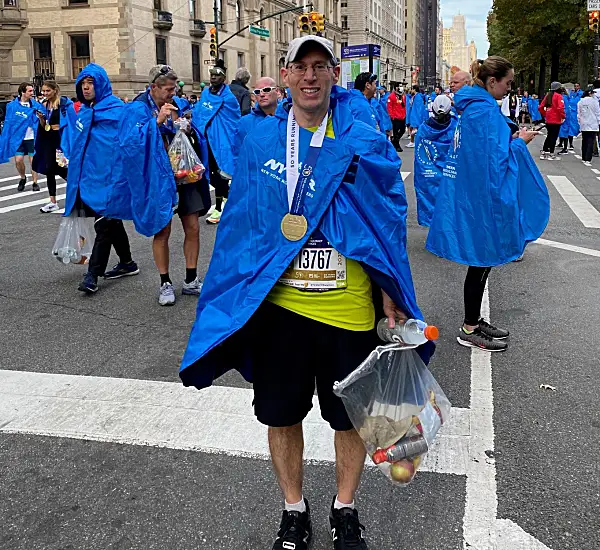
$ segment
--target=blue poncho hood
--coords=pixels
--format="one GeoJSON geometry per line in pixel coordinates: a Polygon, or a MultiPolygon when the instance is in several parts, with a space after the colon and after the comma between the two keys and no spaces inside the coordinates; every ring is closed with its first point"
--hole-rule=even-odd
{"type": "Polygon", "coordinates": [[[235,148],[235,138],[241,117],[241,113],[239,103],[227,85],[223,85],[220,94],[211,93],[209,87],[205,87],[200,98],[193,109],[193,122],[202,135],[206,135],[210,147],[220,170],[233,176],[235,165],[235,158],[233,152],[235,148]]]}
{"type": "Polygon", "coordinates": [[[131,194],[123,172],[124,166],[121,148],[114,146],[118,143],[120,121],[125,105],[122,101],[113,95],[110,81],[104,68],[95,64],[89,64],[81,72],[76,81],[76,91],[78,99],[82,104],[73,127],[71,151],[67,183],[67,196],[65,206],[65,216],[69,215],[76,204],[78,197],[99,215],[112,218],[128,220],[132,218],[131,207],[131,194]],[[91,104],[83,96],[82,83],[85,78],[93,78],[94,84],[95,98],[91,104]]]}
{"type": "MultiPolygon", "coordinates": [[[[286,240],[280,229],[281,218],[288,212],[288,203],[285,170],[287,123],[289,102],[280,106],[275,116],[264,120],[245,141],[239,156],[235,181],[220,223],[212,258],[198,305],[197,314],[180,370],[180,376],[184,384],[203,388],[231,368],[238,369],[248,381],[252,380],[252,359],[243,343],[244,333],[242,329],[266,297],[271,289],[317,227],[337,251],[361,264],[375,285],[384,289],[400,307],[413,317],[422,318],[416,301],[406,248],[406,198],[400,172],[400,160],[389,140],[363,123],[355,121],[348,107],[337,103],[334,91],[331,103],[335,139],[325,138],[311,187],[313,197],[304,204],[304,214],[308,221],[308,232],[301,241],[293,242],[286,240]]],[[[434,346],[427,345],[419,349],[427,361],[434,346]]]]}
{"type": "Polygon", "coordinates": [[[521,256],[527,244],[541,236],[548,222],[550,209],[549,196],[545,183],[523,140],[511,138],[516,127],[511,127],[507,118],[502,115],[495,99],[482,86],[462,87],[454,99],[457,109],[463,113],[457,126],[448,159],[446,172],[439,189],[426,246],[432,253],[452,261],[470,266],[489,267],[507,263],[521,256]]]}
{"type": "Polygon", "coordinates": [[[373,128],[376,129],[378,126],[377,118],[374,107],[365,96],[362,92],[356,89],[352,89],[347,92],[348,96],[337,90],[335,91],[340,95],[341,103],[347,103],[352,113],[356,119],[366,123],[373,128]]]}
{"type": "Polygon", "coordinates": [[[4,124],[2,134],[0,134],[0,164],[7,162],[14,156],[25,137],[28,128],[32,127],[36,136],[39,125],[39,121],[35,110],[43,110],[43,106],[34,99],[30,100],[30,106],[22,106],[18,97],[7,104],[4,124]]]}
{"type": "Polygon", "coordinates": [[[417,201],[417,217],[419,225],[429,227],[433,214],[437,193],[446,168],[447,159],[458,120],[453,115],[447,125],[441,125],[433,118],[429,119],[419,127],[419,132],[415,135],[414,184],[417,201]]]}

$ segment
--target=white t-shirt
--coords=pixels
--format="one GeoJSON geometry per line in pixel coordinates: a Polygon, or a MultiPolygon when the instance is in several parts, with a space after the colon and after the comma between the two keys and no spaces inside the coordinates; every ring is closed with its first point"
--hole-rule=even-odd
{"type": "MultiPolygon", "coordinates": [[[[24,140],[33,140],[35,137],[33,127],[28,127],[25,135],[24,140]]],[[[21,105],[25,107],[29,107],[31,103],[27,102],[22,102],[21,100],[21,105]]]]}

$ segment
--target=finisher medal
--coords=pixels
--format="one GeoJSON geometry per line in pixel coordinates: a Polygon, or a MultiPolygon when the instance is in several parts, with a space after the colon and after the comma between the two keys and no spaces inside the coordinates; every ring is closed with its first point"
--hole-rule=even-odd
{"type": "Polygon", "coordinates": [[[44,128],[45,131],[48,132],[51,130],[51,125],[47,123],[44,128]]]}
{"type": "Polygon", "coordinates": [[[306,235],[308,227],[307,220],[304,215],[296,215],[288,213],[283,218],[281,224],[281,230],[286,239],[290,241],[297,241],[302,239],[306,235]]]}

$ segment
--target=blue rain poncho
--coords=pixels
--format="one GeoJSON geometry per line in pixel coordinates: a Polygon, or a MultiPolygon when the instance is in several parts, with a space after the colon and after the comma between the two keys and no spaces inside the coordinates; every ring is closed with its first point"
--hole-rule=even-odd
{"type": "Polygon", "coordinates": [[[430,118],[419,127],[419,131],[415,137],[414,184],[417,201],[417,217],[419,225],[429,227],[432,219],[437,193],[446,168],[447,160],[457,123],[457,118],[453,116],[447,125],[440,125],[434,118],[430,118]]]}
{"type": "Polygon", "coordinates": [[[68,172],[65,208],[65,217],[71,213],[77,202],[77,196],[99,215],[117,219],[128,220],[132,219],[130,188],[123,172],[124,168],[122,149],[118,146],[120,121],[126,105],[112,93],[112,87],[107,74],[103,67],[95,64],[88,64],[81,72],[76,81],[76,90],[77,96],[82,105],[76,119],[72,136],[71,153],[68,172]],[[95,99],[91,105],[85,99],[82,92],[82,80],[89,77],[93,78],[94,82],[95,99]]]}
{"type": "Polygon", "coordinates": [[[411,127],[416,129],[426,120],[428,116],[428,112],[426,102],[426,97],[423,93],[418,93],[410,100],[410,114],[409,123],[411,127]]]}
{"type": "Polygon", "coordinates": [[[529,114],[533,123],[543,121],[542,116],[539,111],[539,103],[540,105],[539,99],[530,97],[528,100],[528,108],[529,114]]]}
{"type": "Polygon", "coordinates": [[[235,165],[234,149],[237,130],[241,118],[240,105],[228,86],[223,84],[220,92],[216,94],[211,93],[208,86],[204,89],[199,100],[195,105],[192,112],[192,119],[199,132],[206,137],[216,161],[220,170],[233,176],[235,165]]]}
{"type": "Polygon", "coordinates": [[[242,117],[238,125],[234,148],[234,154],[236,158],[238,155],[242,144],[246,136],[250,134],[253,134],[257,126],[267,118],[267,116],[257,103],[248,115],[242,117]]]}
{"type": "Polygon", "coordinates": [[[16,98],[7,104],[4,124],[2,134],[0,134],[0,164],[8,162],[14,156],[25,137],[28,128],[31,127],[36,135],[39,127],[39,120],[36,114],[36,110],[43,111],[43,106],[38,102],[33,99],[29,101],[29,106],[22,106],[19,98],[16,98]]]}
{"type": "Polygon", "coordinates": [[[549,195],[544,181],[523,140],[513,139],[512,134],[519,129],[501,114],[495,99],[482,86],[462,87],[454,98],[457,108],[462,114],[455,133],[447,164],[446,176],[441,180],[426,246],[429,251],[443,258],[468,266],[489,267],[508,263],[522,255],[527,244],[541,236],[548,222],[550,210],[549,195]]]}
{"type": "MultiPolygon", "coordinates": [[[[282,104],[274,117],[269,117],[245,140],[239,157],[235,180],[217,234],[213,255],[198,304],[197,314],[180,370],[180,377],[185,385],[201,388],[211,385],[214,379],[231,369],[238,369],[248,381],[252,381],[252,358],[244,342],[245,334],[243,328],[317,227],[335,249],[346,257],[360,262],[374,284],[382,289],[411,317],[422,318],[416,301],[406,247],[406,222],[407,204],[400,169],[401,162],[391,143],[383,135],[355,120],[347,106],[337,104],[335,90],[331,102],[335,139],[325,138],[314,172],[312,198],[306,200],[303,210],[309,224],[306,236],[297,242],[287,241],[280,229],[281,219],[289,211],[285,173],[287,125],[289,102],[282,104]]],[[[419,349],[427,362],[434,345],[427,344],[419,349]]],[[[300,144],[302,157],[302,143],[308,144],[307,131],[301,129],[300,144]]]]}
{"type": "Polygon", "coordinates": [[[375,98],[370,100],[377,122],[380,131],[385,133],[392,130],[392,122],[387,110],[387,106],[382,104],[379,99],[375,98]]]}

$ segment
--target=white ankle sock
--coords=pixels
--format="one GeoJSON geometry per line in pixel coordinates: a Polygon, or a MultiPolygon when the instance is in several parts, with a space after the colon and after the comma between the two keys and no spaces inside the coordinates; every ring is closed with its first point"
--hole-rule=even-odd
{"type": "Polygon", "coordinates": [[[296,503],[291,504],[286,501],[285,502],[285,510],[289,512],[294,511],[301,513],[306,512],[306,504],[303,496],[300,501],[296,503]]]}
{"type": "Polygon", "coordinates": [[[334,509],[338,509],[347,508],[354,509],[355,505],[354,500],[349,504],[344,503],[340,502],[337,496],[336,497],[334,504],[334,509]]]}

